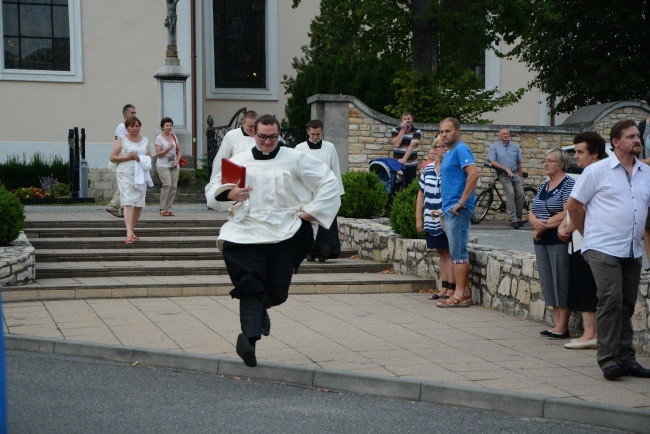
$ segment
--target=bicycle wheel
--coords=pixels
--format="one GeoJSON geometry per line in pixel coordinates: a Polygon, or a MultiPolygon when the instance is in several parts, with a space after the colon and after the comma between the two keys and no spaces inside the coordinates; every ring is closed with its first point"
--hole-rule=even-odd
{"type": "Polygon", "coordinates": [[[485,217],[490,209],[494,198],[493,193],[491,189],[485,189],[477,196],[473,213],[471,219],[471,224],[477,224],[481,222],[485,217]]]}
{"type": "Polygon", "coordinates": [[[532,207],[533,202],[537,194],[537,190],[532,187],[524,187],[524,202],[521,221],[527,223],[528,219],[529,212],[532,207]]]}

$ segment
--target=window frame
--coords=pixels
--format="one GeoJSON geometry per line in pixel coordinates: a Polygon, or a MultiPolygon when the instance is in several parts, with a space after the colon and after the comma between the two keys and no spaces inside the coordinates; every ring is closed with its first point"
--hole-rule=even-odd
{"type": "Polygon", "coordinates": [[[278,62],[278,0],[266,0],[266,88],[216,88],[215,83],[214,38],[214,28],[213,24],[214,4],[213,0],[204,0],[204,20],[206,41],[205,45],[206,73],[206,99],[233,100],[278,100],[279,77],[278,62]]]}
{"type": "MultiPolygon", "coordinates": [[[[68,0],[68,9],[70,44],[70,71],[29,70],[11,69],[6,69],[4,65],[4,47],[0,53],[0,80],[9,81],[27,81],[50,82],[83,82],[82,43],[81,18],[81,0],[68,0]]],[[[3,15],[2,1],[0,1],[0,35],[4,44],[3,15]]]]}

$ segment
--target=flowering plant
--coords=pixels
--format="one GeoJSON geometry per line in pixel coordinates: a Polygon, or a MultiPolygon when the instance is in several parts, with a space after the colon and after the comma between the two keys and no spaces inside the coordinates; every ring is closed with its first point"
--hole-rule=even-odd
{"type": "Polygon", "coordinates": [[[36,198],[34,199],[50,198],[54,196],[50,193],[48,193],[39,188],[33,187],[23,187],[21,188],[12,190],[10,191],[19,198],[27,199],[36,198]]]}
{"type": "Polygon", "coordinates": [[[51,175],[47,177],[39,177],[39,180],[41,184],[41,189],[49,195],[52,196],[54,187],[56,187],[59,183],[59,181],[52,175],[51,175]]]}

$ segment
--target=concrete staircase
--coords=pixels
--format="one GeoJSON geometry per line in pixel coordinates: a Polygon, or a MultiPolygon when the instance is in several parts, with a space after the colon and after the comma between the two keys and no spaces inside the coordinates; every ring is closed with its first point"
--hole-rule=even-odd
{"type": "MultiPolygon", "coordinates": [[[[26,221],[25,233],[36,251],[36,284],[4,288],[3,301],[135,297],[198,296],[227,295],[232,288],[223,259],[216,247],[216,236],[220,226],[225,222],[209,215],[192,219],[145,217],[140,221],[136,232],[141,239],[126,246],[124,222],[118,219],[76,220],[73,215],[67,220],[52,220],[26,221]]],[[[303,262],[298,274],[294,276],[291,290],[293,294],[412,292],[433,287],[435,282],[415,277],[392,274],[392,265],[351,258],[355,252],[343,252],[341,258],[324,262],[303,262]]]]}

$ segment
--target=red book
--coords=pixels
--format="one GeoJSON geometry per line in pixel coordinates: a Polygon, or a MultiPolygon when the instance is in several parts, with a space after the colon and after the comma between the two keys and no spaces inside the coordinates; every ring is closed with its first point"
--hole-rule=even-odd
{"type": "Polygon", "coordinates": [[[246,172],[246,168],[230,161],[229,159],[223,158],[222,161],[222,184],[236,184],[240,188],[245,188],[246,172]]]}

